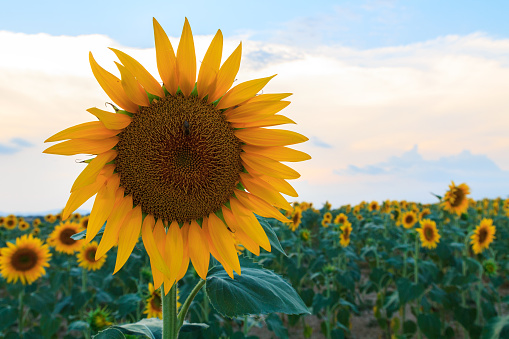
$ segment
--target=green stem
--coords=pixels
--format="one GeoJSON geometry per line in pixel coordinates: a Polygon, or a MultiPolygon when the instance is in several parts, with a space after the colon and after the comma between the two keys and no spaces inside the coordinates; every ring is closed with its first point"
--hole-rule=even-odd
{"type": "Polygon", "coordinates": [[[23,337],[24,324],[24,299],[25,291],[25,287],[24,285],[18,297],[19,303],[19,320],[18,318],[19,336],[22,337],[23,337]]]}
{"type": "Polygon", "coordinates": [[[86,292],[87,288],[87,270],[84,268],[82,268],[82,286],[81,288],[82,292],[86,292]]]}
{"type": "MultiPolygon", "coordinates": [[[[405,246],[403,250],[404,251],[403,256],[403,278],[406,278],[407,274],[407,259],[408,253],[405,247],[406,247],[407,241],[407,234],[406,229],[403,229],[403,245],[405,246]]],[[[401,312],[402,310],[401,317],[402,320],[401,325],[401,333],[403,336],[404,332],[404,326],[403,326],[406,320],[406,303],[404,303],[401,307],[401,312]]]]}
{"type": "Polygon", "coordinates": [[[483,268],[481,265],[479,272],[479,281],[477,295],[476,301],[477,309],[477,323],[482,326],[482,315],[481,300],[481,296],[483,288],[483,278],[482,280],[483,274],[483,268]]]}
{"type": "Polygon", "coordinates": [[[243,332],[245,337],[247,337],[249,331],[248,322],[248,317],[246,314],[244,317],[243,332]]]}
{"type": "Polygon", "coordinates": [[[163,313],[163,339],[177,339],[178,337],[180,327],[177,324],[177,285],[175,282],[169,292],[170,293],[164,294],[164,286],[161,286],[162,305],[163,313]]]}
{"type": "MultiPolygon", "coordinates": [[[[193,289],[182,306],[181,310],[178,315],[178,323],[179,329],[183,324],[184,320],[188,312],[190,306],[193,300],[202,287],[205,285],[206,281],[201,279],[193,289]]],[[[206,323],[208,320],[208,312],[205,317],[206,323]]],[[[209,298],[206,296],[204,296],[204,298],[209,298]]],[[[208,310],[208,303],[207,305],[207,312],[208,310]]],[[[164,313],[163,316],[164,318],[164,313]]],[[[164,306],[164,302],[163,305],[164,306]]]]}
{"type": "MultiPolygon", "coordinates": [[[[418,285],[419,279],[418,272],[419,274],[418,265],[418,258],[420,251],[419,242],[419,238],[416,233],[415,239],[415,243],[414,264],[414,283],[418,285]]],[[[415,314],[416,318],[418,317],[420,305],[419,304],[419,297],[416,301],[416,307],[415,314]]],[[[420,339],[422,338],[419,328],[417,328],[417,338],[420,339]]]]}

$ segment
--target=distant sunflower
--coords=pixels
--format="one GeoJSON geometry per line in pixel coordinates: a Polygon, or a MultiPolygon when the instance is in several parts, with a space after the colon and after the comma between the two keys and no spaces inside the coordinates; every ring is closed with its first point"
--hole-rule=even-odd
{"type": "MultiPolygon", "coordinates": [[[[152,283],[149,283],[148,286],[149,293],[146,299],[146,306],[143,314],[147,314],[147,318],[153,318],[158,317],[156,318],[162,319],[162,304],[161,293],[160,289],[156,289],[152,283]]],[[[181,304],[178,300],[179,300],[179,292],[177,288],[177,310],[180,308],[181,304]]]]}
{"type": "Polygon", "coordinates": [[[333,221],[332,220],[332,214],[330,212],[326,212],[325,214],[324,212],[323,219],[330,221],[329,222],[333,221]]]}
{"type": "Polygon", "coordinates": [[[106,260],[106,254],[97,260],[95,260],[95,256],[97,249],[98,243],[94,241],[83,246],[76,255],[79,266],[84,268],[90,271],[94,271],[100,269],[104,264],[106,260]]]}
{"type": "Polygon", "coordinates": [[[79,220],[80,225],[83,229],[87,229],[88,228],[89,216],[84,216],[86,217],[82,217],[80,221],[79,220]]]}
{"type": "Polygon", "coordinates": [[[419,214],[419,219],[421,220],[429,216],[430,214],[431,216],[431,210],[428,208],[424,208],[419,214]]]}
{"type": "Polygon", "coordinates": [[[467,195],[470,194],[470,189],[467,184],[463,183],[457,186],[453,183],[449,186],[449,190],[445,194],[443,201],[441,204],[445,211],[449,211],[451,213],[455,213],[459,215],[466,212],[468,208],[469,204],[467,195]]]}
{"type": "Polygon", "coordinates": [[[490,244],[492,243],[495,238],[496,228],[493,224],[493,219],[483,219],[480,223],[476,228],[473,235],[471,237],[471,241],[472,249],[476,255],[477,254],[481,253],[484,249],[488,249],[490,244]]]}
{"type": "Polygon", "coordinates": [[[306,229],[302,229],[300,232],[300,236],[301,240],[304,240],[302,241],[306,242],[310,240],[310,231],[306,229]]]}
{"type": "Polygon", "coordinates": [[[417,217],[415,212],[411,211],[406,211],[401,217],[401,221],[403,226],[408,229],[413,227],[417,221],[417,217]]]}
{"type": "Polygon", "coordinates": [[[340,228],[342,232],[340,234],[340,244],[342,247],[346,247],[349,245],[350,241],[350,237],[352,230],[351,223],[347,221],[340,228]]]}
{"type": "Polygon", "coordinates": [[[32,225],[33,227],[37,227],[41,225],[41,220],[39,218],[35,218],[34,220],[33,218],[32,225]]]}
{"type": "Polygon", "coordinates": [[[40,234],[40,228],[38,227],[34,227],[32,230],[31,234],[36,237],[37,236],[40,234]]]}
{"type": "Polygon", "coordinates": [[[48,239],[48,243],[52,246],[54,246],[56,251],[69,254],[73,254],[77,251],[79,251],[83,244],[83,240],[75,240],[71,238],[71,236],[82,231],[84,231],[78,223],[76,223],[67,221],[62,223],[55,227],[54,231],[49,235],[48,239]]]}
{"type": "Polygon", "coordinates": [[[55,223],[57,220],[56,216],[52,214],[49,214],[44,217],[44,218],[46,222],[51,223],[55,223]]]}
{"type": "Polygon", "coordinates": [[[10,216],[7,216],[5,221],[4,226],[6,229],[11,230],[15,229],[18,223],[18,218],[13,215],[8,215],[10,216]]]}
{"type": "Polygon", "coordinates": [[[94,76],[106,93],[122,110],[112,113],[96,108],[87,110],[100,120],[71,127],[50,137],[47,142],[64,141],[46,149],[44,153],[65,155],[96,154],[74,183],[62,216],[64,220],[88,199],[97,194],[90,216],[86,237],[87,242],[92,240],[106,221],[106,227],[96,254],[98,259],[118,243],[118,251],[114,273],[123,266],[132,252],[141,231],[143,241],[151,260],[153,274],[164,280],[170,287],[184,275],[191,261],[200,277],[206,279],[211,253],[233,278],[233,271],[240,275],[241,271],[232,236],[233,232],[248,251],[257,254],[261,248],[271,251],[269,239],[254,214],[289,222],[278,209],[293,210],[281,193],[295,197],[297,193],[286,180],[299,178],[300,174],[280,161],[303,161],[311,158],[305,153],[285,147],[307,141],[306,137],[288,130],[265,128],[294,122],[278,113],[291,102],[282,100],[291,94],[258,94],[274,76],[239,83],[231,89],[240,66],[241,44],[221,66],[223,39],[221,31],[217,32],[203,58],[198,73],[193,37],[189,23],[186,18],[176,55],[165,32],[154,18],[155,46],[157,65],[164,87],[137,61],[127,54],[112,48],[121,63],[116,63],[121,76],[121,80],[99,66],[90,52],[89,58],[94,76]]]}
{"type": "Polygon", "coordinates": [[[362,215],[363,214],[358,214],[357,213],[356,218],[358,221],[362,221],[364,219],[362,215]]]}
{"type": "Polygon", "coordinates": [[[80,213],[73,213],[71,217],[72,220],[76,222],[80,220],[82,217],[80,213]]]}
{"type": "Polygon", "coordinates": [[[0,227],[4,226],[6,219],[5,217],[1,216],[0,217],[0,227]]]}
{"type": "Polygon", "coordinates": [[[97,332],[113,324],[112,321],[111,313],[105,308],[98,308],[89,312],[88,317],[88,322],[93,331],[97,332]]]}
{"type": "Polygon", "coordinates": [[[299,208],[301,207],[296,207],[293,212],[293,214],[291,218],[291,222],[288,225],[289,227],[292,231],[293,232],[298,228],[301,222],[302,218],[302,210],[299,208]]]}
{"type": "Polygon", "coordinates": [[[18,225],[18,229],[22,231],[24,231],[30,228],[30,224],[27,222],[23,220],[24,221],[19,222],[18,225]]]}
{"type": "Polygon", "coordinates": [[[337,224],[343,225],[348,219],[346,215],[343,213],[339,213],[334,220],[334,223],[337,224]]]}
{"type": "Polygon", "coordinates": [[[420,228],[416,229],[420,236],[422,247],[426,247],[430,249],[436,248],[440,238],[441,237],[437,230],[435,221],[429,220],[430,219],[425,219],[420,222],[420,228]]]}
{"type": "Polygon", "coordinates": [[[378,211],[380,208],[380,207],[377,201],[372,201],[369,205],[369,211],[372,212],[378,211]]]}
{"type": "Polygon", "coordinates": [[[331,210],[332,205],[327,200],[324,205],[324,209],[328,211],[331,210]]]}
{"type": "Polygon", "coordinates": [[[322,227],[327,228],[328,228],[331,221],[328,219],[324,219],[326,218],[322,219],[321,224],[322,227]]]}
{"type": "Polygon", "coordinates": [[[0,249],[0,274],[6,279],[8,283],[15,283],[19,280],[24,284],[31,284],[40,277],[45,274],[45,267],[49,267],[49,259],[52,257],[47,244],[43,244],[42,240],[35,238],[31,235],[24,235],[17,239],[15,244],[8,242],[7,247],[0,249]]]}

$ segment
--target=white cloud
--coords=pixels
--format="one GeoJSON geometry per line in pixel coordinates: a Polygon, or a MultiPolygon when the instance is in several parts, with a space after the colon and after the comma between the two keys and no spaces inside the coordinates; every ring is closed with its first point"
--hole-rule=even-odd
{"type": "MultiPolygon", "coordinates": [[[[397,195],[423,201],[430,189],[417,185],[414,178],[403,179],[388,187],[376,185],[388,177],[364,174],[339,176],[333,171],[353,165],[366,170],[366,166],[379,163],[418,144],[423,157],[431,160],[459,154],[464,150],[489,157],[502,170],[509,171],[509,135],[509,103],[506,98],[509,85],[509,40],[499,40],[478,34],[466,36],[449,36],[410,45],[364,50],[334,46],[299,47],[251,41],[245,37],[230,37],[225,40],[224,60],[242,40],[244,57],[238,81],[278,74],[266,88],[266,92],[293,92],[292,103],[284,112],[299,124],[288,127],[310,137],[311,141],[296,147],[312,155],[313,160],[293,165],[303,176],[294,183],[302,198],[318,202],[327,200],[350,201],[359,195],[385,197],[397,195]]],[[[77,157],[60,157],[40,154],[42,141],[59,130],[92,119],[85,109],[94,106],[101,107],[108,100],[92,76],[88,62],[88,51],[92,51],[100,64],[115,74],[114,55],[106,47],[120,48],[139,60],[148,70],[157,75],[154,50],[127,48],[104,36],[98,35],[71,37],[0,32],[0,44],[4,46],[0,58],[0,145],[12,145],[11,140],[19,138],[37,146],[18,150],[16,154],[0,155],[0,184],[4,193],[0,199],[0,211],[41,211],[55,208],[64,203],[78,167],[73,160],[77,157]],[[14,200],[12,192],[20,196],[14,200]]],[[[195,38],[199,62],[212,36],[199,36],[195,38]]],[[[448,183],[448,179],[439,184],[442,190],[448,183]]],[[[176,50],[178,39],[170,38],[176,50]]]]}

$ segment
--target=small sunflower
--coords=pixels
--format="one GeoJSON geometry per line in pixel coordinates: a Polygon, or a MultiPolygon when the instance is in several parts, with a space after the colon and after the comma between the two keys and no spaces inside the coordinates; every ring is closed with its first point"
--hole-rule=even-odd
{"type": "Polygon", "coordinates": [[[105,308],[98,308],[89,312],[88,317],[88,322],[90,325],[91,329],[95,332],[97,332],[106,328],[107,327],[113,325],[112,320],[111,313],[105,308]]]}
{"type": "Polygon", "coordinates": [[[493,219],[483,219],[480,223],[476,228],[473,235],[471,237],[471,241],[472,249],[476,255],[477,254],[481,253],[484,249],[488,249],[490,244],[492,243],[495,238],[496,228],[493,224],[493,219]]]}
{"type": "Polygon", "coordinates": [[[424,208],[419,214],[419,219],[421,220],[429,216],[430,214],[431,216],[431,210],[428,208],[424,208]]]}
{"type": "Polygon", "coordinates": [[[55,223],[57,220],[56,216],[52,214],[49,214],[44,217],[44,218],[46,222],[51,223],[55,223]]]}
{"type": "Polygon", "coordinates": [[[4,223],[4,227],[9,230],[13,230],[17,226],[18,222],[18,219],[14,216],[7,216],[6,219],[4,223]]]}
{"type": "Polygon", "coordinates": [[[38,227],[34,227],[32,230],[31,234],[36,237],[37,236],[40,234],[40,228],[38,227]]]}
{"type": "Polygon", "coordinates": [[[2,216],[0,216],[0,227],[4,226],[6,219],[6,217],[2,216]]]}
{"type": "Polygon", "coordinates": [[[6,279],[8,283],[15,283],[19,280],[24,284],[30,284],[46,273],[44,268],[49,266],[49,261],[51,254],[47,244],[43,244],[42,240],[35,238],[31,235],[24,235],[17,239],[15,244],[8,242],[7,247],[0,249],[0,274],[6,279]]]}
{"type": "Polygon", "coordinates": [[[73,213],[71,217],[72,221],[76,221],[75,222],[79,221],[82,217],[80,213],[73,213]]]}
{"type": "Polygon", "coordinates": [[[325,214],[324,212],[323,219],[330,221],[329,222],[333,221],[332,220],[332,214],[330,212],[326,212],[325,214]]]}
{"type": "Polygon", "coordinates": [[[380,207],[377,201],[372,201],[369,205],[369,211],[372,212],[378,211],[380,208],[380,207]]]}
{"type": "Polygon", "coordinates": [[[297,207],[295,208],[294,209],[293,214],[291,218],[291,222],[288,225],[292,232],[296,232],[295,231],[299,226],[301,222],[302,218],[302,209],[301,211],[300,207],[297,207]]]}
{"type": "Polygon", "coordinates": [[[327,200],[324,205],[324,209],[328,211],[331,210],[332,205],[327,200]]]}
{"type": "Polygon", "coordinates": [[[342,225],[348,220],[347,216],[343,213],[339,213],[334,220],[334,223],[337,224],[342,225]]]}
{"type": "Polygon", "coordinates": [[[30,228],[30,224],[27,222],[23,220],[24,221],[19,222],[18,225],[18,229],[22,231],[25,231],[30,228]]]}
{"type": "Polygon", "coordinates": [[[350,222],[346,221],[343,226],[340,227],[341,231],[342,231],[340,235],[340,244],[342,247],[346,247],[349,245],[350,241],[350,236],[352,231],[352,227],[350,222]]]}
{"type": "Polygon", "coordinates": [[[321,222],[321,226],[325,228],[328,228],[331,221],[328,219],[323,218],[321,222]]]}
{"type": "Polygon", "coordinates": [[[83,246],[76,256],[80,267],[82,267],[90,271],[94,271],[100,269],[104,264],[106,260],[106,254],[97,260],[95,260],[95,256],[97,249],[98,243],[94,241],[83,246]]]}
{"type": "Polygon", "coordinates": [[[310,240],[310,231],[306,229],[302,229],[300,232],[300,236],[301,240],[304,240],[302,241],[306,242],[310,240]]]}
{"type": "Polygon", "coordinates": [[[445,211],[449,211],[451,213],[455,213],[459,215],[466,212],[468,208],[469,204],[467,195],[470,194],[470,189],[467,184],[463,183],[457,186],[453,183],[449,186],[449,190],[445,194],[443,201],[441,204],[445,211]]]}
{"type": "Polygon", "coordinates": [[[36,227],[39,227],[41,224],[41,220],[39,218],[35,218],[34,220],[33,218],[32,225],[34,228],[36,227]]]}
{"type": "Polygon", "coordinates": [[[73,254],[80,249],[83,245],[84,240],[75,240],[71,238],[71,236],[82,231],[84,231],[78,223],[76,223],[67,221],[62,223],[55,227],[55,228],[48,238],[48,243],[52,246],[54,246],[56,251],[69,254],[73,254]]]}
{"type": "MultiPolygon", "coordinates": [[[[149,293],[146,299],[146,306],[143,314],[147,314],[147,318],[153,318],[158,317],[156,318],[162,319],[162,304],[161,293],[160,289],[154,287],[153,283],[149,283],[148,286],[149,293]]],[[[179,291],[177,288],[177,310],[180,308],[181,304],[178,300],[179,300],[179,291]]]]}
{"type": "Polygon", "coordinates": [[[357,213],[356,218],[358,221],[362,221],[364,219],[362,215],[363,214],[358,214],[357,213]]]}
{"type": "Polygon", "coordinates": [[[83,229],[87,229],[88,228],[89,216],[84,216],[86,217],[82,217],[80,221],[79,220],[80,225],[83,229]]]}
{"type": "Polygon", "coordinates": [[[291,102],[282,100],[291,94],[258,94],[274,76],[239,83],[231,89],[240,66],[242,44],[221,65],[223,41],[222,32],[218,31],[203,58],[198,72],[192,29],[186,18],[176,54],[166,34],[158,22],[153,19],[157,67],[164,87],[137,61],[127,54],[112,48],[121,63],[116,63],[121,75],[120,79],[97,64],[90,52],[89,59],[94,76],[108,96],[122,109],[112,113],[94,107],[87,110],[100,120],[71,127],[50,137],[47,142],[63,141],[46,149],[44,153],[65,155],[88,154],[96,155],[78,177],[71,188],[71,195],[62,214],[64,221],[88,199],[97,194],[90,216],[86,237],[87,242],[92,240],[106,221],[106,227],[96,254],[98,259],[118,243],[115,273],[125,264],[137,242],[140,232],[151,261],[153,274],[165,279],[169,288],[186,273],[190,260],[201,278],[206,279],[211,254],[218,260],[233,279],[233,272],[242,273],[231,233],[235,234],[248,251],[258,255],[260,246],[270,252],[270,242],[254,214],[289,222],[278,209],[293,210],[281,193],[296,197],[297,193],[286,180],[299,178],[299,173],[280,162],[310,160],[308,154],[286,147],[309,140],[304,136],[288,130],[265,128],[294,122],[278,113],[291,102]]]}
{"type": "Polygon", "coordinates": [[[422,247],[427,247],[425,248],[431,249],[436,248],[440,238],[441,237],[437,230],[435,221],[427,219],[423,219],[425,220],[420,221],[420,228],[416,229],[420,236],[422,247]]]}
{"type": "Polygon", "coordinates": [[[411,211],[406,211],[401,217],[401,221],[403,226],[407,229],[412,228],[415,224],[417,221],[417,216],[415,212],[411,211]]]}

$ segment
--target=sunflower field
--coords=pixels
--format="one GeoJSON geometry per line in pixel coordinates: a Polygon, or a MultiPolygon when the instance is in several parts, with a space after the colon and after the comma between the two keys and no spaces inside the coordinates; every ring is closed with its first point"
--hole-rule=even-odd
{"type": "MultiPolygon", "coordinates": [[[[233,279],[250,287],[249,267],[263,267],[270,273],[264,279],[282,279],[294,287],[309,313],[259,312],[268,314],[236,316],[228,300],[219,299],[213,294],[192,291],[201,276],[191,267],[178,283],[178,308],[191,293],[197,293],[187,312],[188,324],[200,324],[181,332],[179,338],[465,338],[509,338],[509,282],[507,278],[509,267],[509,199],[475,201],[467,198],[468,186],[453,185],[439,203],[426,205],[403,201],[367,202],[335,208],[327,203],[319,209],[307,202],[295,203],[290,224],[267,218],[259,218],[267,232],[277,234],[280,244],[275,241],[272,252],[262,251],[257,258],[238,243],[237,248],[243,271],[233,279]],[[461,206],[447,196],[461,189],[461,206]]],[[[106,328],[128,336],[151,337],[137,327],[122,326],[127,323],[149,326],[153,320],[162,317],[161,290],[154,288],[149,256],[139,242],[124,267],[114,274],[116,249],[96,261],[95,256],[101,234],[89,242],[79,236],[86,230],[89,218],[76,213],[63,223],[60,214],[38,217],[0,216],[1,255],[0,260],[0,334],[2,338],[100,338],[115,337],[106,328]]],[[[211,260],[206,289],[218,282],[219,270],[225,273],[219,262],[211,260]]],[[[225,282],[229,275],[223,274],[221,284],[232,289],[232,299],[240,296],[225,282]]],[[[273,294],[281,298],[288,296],[281,290],[273,294]]],[[[250,300],[254,308],[262,301],[250,300]]]]}

